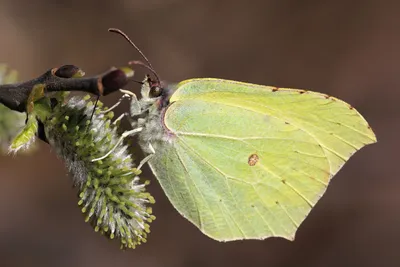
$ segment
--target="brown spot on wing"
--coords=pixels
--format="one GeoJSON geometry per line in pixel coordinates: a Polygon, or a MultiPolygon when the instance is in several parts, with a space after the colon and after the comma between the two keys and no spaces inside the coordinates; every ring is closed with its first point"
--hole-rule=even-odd
{"type": "Polygon", "coordinates": [[[254,166],[259,160],[259,158],[257,154],[253,154],[249,156],[248,161],[248,165],[250,166],[254,166]]]}

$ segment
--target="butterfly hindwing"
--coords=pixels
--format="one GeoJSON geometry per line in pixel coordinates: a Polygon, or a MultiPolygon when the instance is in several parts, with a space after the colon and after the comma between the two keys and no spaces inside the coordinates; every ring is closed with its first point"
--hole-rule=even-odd
{"type": "Polygon", "coordinates": [[[325,191],[330,180],[353,154],[365,145],[376,141],[375,136],[362,116],[348,104],[338,99],[321,94],[303,90],[269,87],[217,79],[194,79],[180,83],[170,100],[171,104],[165,111],[163,122],[169,137],[167,141],[155,144],[156,154],[150,161],[150,165],[167,195],[176,209],[208,236],[221,241],[241,239],[262,239],[272,236],[278,236],[290,239],[294,238],[296,230],[325,191]]]}

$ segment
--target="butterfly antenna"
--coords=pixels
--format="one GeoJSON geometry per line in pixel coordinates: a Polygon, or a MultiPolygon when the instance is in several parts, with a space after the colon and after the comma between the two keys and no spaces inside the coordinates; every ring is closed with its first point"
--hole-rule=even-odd
{"type": "Polygon", "coordinates": [[[131,61],[127,64],[132,65],[138,65],[146,68],[151,71],[153,75],[154,75],[156,79],[158,84],[160,84],[160,80],[157,74],[154,69],[150,66],[146,64],[141,61],[137,60],[133,60],[135,61],[131,61]]]}
{"type": "Polygon", "coordinates": [[[96,100],[95,103],[92,113],[90,119],[91,122],[93,117],[93,116],[97,106],[100,96],[98,95],[96,100]]]}
{"type": "Polygon", "coordinates": [[[143,85],[144,83],[142,81],[132,80],[133,82],[143,85]]]}
{"type": "Polygon", "coordinates": [[[146,64],[140,61],[132,61],[128,64],[134,65],[132,64],[143,66],[150,70],[154,75],[157,80],[158,84],[160,84],[160,80],[157,74],[153,68],[150,62],[146,56],[144,54],[124,32],[116,28],[109,28],[108,31],[114,33],[116,33],[120,35],[132,45],[140,54],[143,58],[145,60],[146,64]]]}

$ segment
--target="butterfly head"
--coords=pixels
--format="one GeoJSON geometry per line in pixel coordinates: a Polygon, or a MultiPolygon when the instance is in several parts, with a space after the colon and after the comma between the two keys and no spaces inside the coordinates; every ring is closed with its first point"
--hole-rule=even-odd
{"type": "Polygon", "coordinates": [[[149,75],[147,75],[143,82],[141,90],[141,95],[143,100],[153,103],[160,109],[167,106],[169,103],[169,99],[171,95],[172,91],[171,89],[157,79],[156,80],[152,80],[149,75]]]}
{"type": "Polygon", "coordinates": [[[165,91],[162,87],[160,82],[158,81],[152,81],[151,78],[148,77],[148,81],[149,85],[150,88],[148,97],[151,98],[157,98],[161,96],[162,96],[163,92],[165,91]]]}

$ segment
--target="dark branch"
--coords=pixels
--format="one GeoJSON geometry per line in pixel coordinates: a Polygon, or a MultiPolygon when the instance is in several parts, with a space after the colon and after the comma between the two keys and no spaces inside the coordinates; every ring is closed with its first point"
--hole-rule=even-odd
{"type": "Polygon", "coordinates": [[[26,106],[29,95],[35,85],[41,84],[45,85],[45,92],[77,91],[90,93],[99,96],[104,96],[116,91],[125,86],[133,75],[133,70],[128,68],[122,68],[120,69],[114,68],[100,75],[92,77],[75,78],[83,75],[83,73],[78,67],[71,65],[66,65],[59,68],[51,69],[36,79],[20,83],[0,85],[0,102],[9,108],[16,111],[22,112],[26,112],[26,106]]]}

